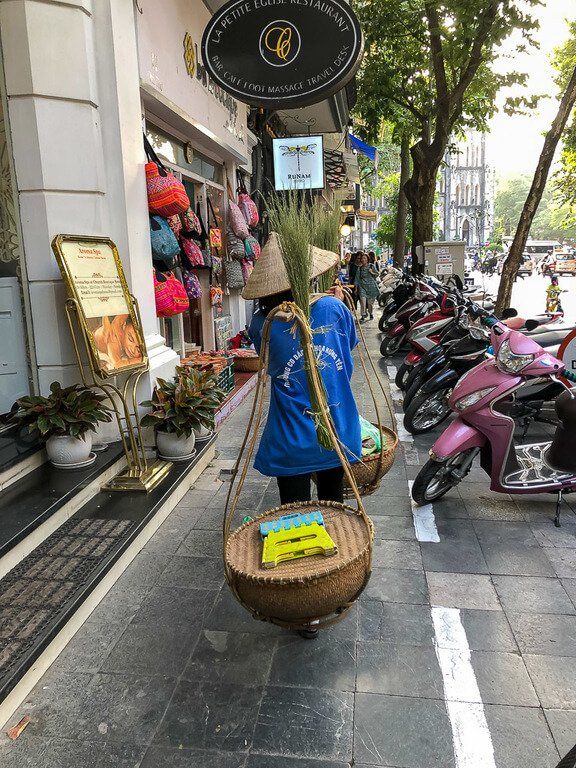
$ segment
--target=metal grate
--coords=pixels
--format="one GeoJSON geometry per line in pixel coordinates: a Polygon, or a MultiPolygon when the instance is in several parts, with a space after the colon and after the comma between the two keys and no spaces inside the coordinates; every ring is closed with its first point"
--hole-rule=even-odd
{"type": "Polygon", "coordinates": [[[0,688],[4,686],[14,675],[29,655],[39,646],[50,640],[67,608],[82,594],[83,589],[102,564],[138,524],[134,522],[96,519],[72,519],[64,524],[0,581],[0,688]]]}

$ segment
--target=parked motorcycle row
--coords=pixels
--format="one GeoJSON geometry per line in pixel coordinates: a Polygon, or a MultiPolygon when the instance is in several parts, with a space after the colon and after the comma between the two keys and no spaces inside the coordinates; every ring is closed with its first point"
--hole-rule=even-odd
{"type": "Polygon", "coordinates": [[[438,500],[466,476],[477,456],[490,478],[492,490],[508,494],[555,493],[558,499],[555,523],[559,526],[562,494],[576,490],[576,432],[557,420],[556,413],[569,420],[576,417],[576,400],[568,382],[576,382],[576,376],[566,371],[561,360],[555,357],[561,343],[574,326],[566,326],[562,313],[540,315],[525,321],[510,309],[501,320],[493,315],[493,304],[489,296],[475,294],[473,289],[465,291],[458,277],[443,284],[430,277],[417,277],[395,271],[384,281],[381,302],[383,310],[379,325],[383,336],[380,350],[383,358],[406,350],[404,361],[398,368],[395,384],[403,391],[404,428],[412,434],[422,434],[438,427],[452,415],[456,416],[432,447],[429,460],[413,483],[412,494],[416,503],[422,505],[438,500]],[[554,425],[556,433],[553,441],[524,443],[530,426],[534,421],[554,425]]]}

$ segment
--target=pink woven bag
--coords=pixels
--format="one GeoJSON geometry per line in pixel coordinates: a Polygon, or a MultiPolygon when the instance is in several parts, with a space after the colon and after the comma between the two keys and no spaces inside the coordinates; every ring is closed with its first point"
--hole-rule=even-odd
{"type": "Polygon", "coordinates": [[[238,197],[238,204],[241,211],[246,222],[249,227],[256,227],[259,222],[259,213],[256,205],[248,193],[240,193],[238,197]]]}
{"type": "Polygon", "coordinates": [[[247,238],[250,234],[248,226],[244,217],[238,205],[229,198],[228,205],[228,209],[229,225],[235,235],[243,240],[247,238]]]}

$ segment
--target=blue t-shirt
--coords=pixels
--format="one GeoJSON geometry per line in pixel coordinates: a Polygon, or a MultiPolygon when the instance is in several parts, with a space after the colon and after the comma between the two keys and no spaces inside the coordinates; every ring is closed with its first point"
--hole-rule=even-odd
{"type": "MultiPolygon", "coordinates": [[[[268,372],[271,377],[271,393],[268,417],[254,464],[255,468],[264,475],[276,477],[304,474],[340,466],[340,461],[335,451],[326,449],[319,445],[314,424],[310,414],[310,402],[299,335],[291,332],[293,324],[275,319],[271,328],[268,372]]],[[[314,345],[336,431],[350,462],[357,462],[361,456],[361,434],[358,411],[350,383],[353,370],[352,350],[358,342],[352,314],[340,300],[332,297],[322,297],[311,306],[311,323],[314,345]]],[[[261,336],[265,317],[258,311],[253,317],[249,332],[257,350],[260,351],[261,336]]]]}

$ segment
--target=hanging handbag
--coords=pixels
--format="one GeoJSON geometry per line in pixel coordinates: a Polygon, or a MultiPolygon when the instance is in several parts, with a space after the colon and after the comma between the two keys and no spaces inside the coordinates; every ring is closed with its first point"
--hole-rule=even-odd
{"type": "Polygon", "coordinates": [[[220,249],[222,246],[222,234],[220,229],[218,226],[218,221],[216,217],[214,209],[210,198],[207,198],[209,215],[209,217],[211,212],[214,222],[216,226],[212,227],[209,222],[209,241],[211,248],[220,249]]]}
{"type": "Polygon", "coordinates": [[[244,242],[245,256],[249,259],[256,260],[260,257],[261,249],[260,244],[256,238],[250,235],[244,242]]]}
{"type": "Polygon", "coordinates": [[[259,213],[256,205],[247,191],[242,175],[239,172],[238,177],[238,205],[248,226],[252,228],[257,226],[259,223],[259,213]]]}
{"type": "Polygon", "coordinates": [[[162,263],[166,269],[172,269],[176,263],[176,259],[180,251],[180,247],[174,233],[165,219],[159,216],[150,216],[150,233],[152,256],[154,260],[162,263]]]}
{"type": "Polygon", "coordinates": [[[158,277],[156,271],[153,271],[154,287],[156,306],[156,312],[158,317],[168,318],[183,313],[189,309],[189,300],[183,285],[171,272],[165,273],[160,273],[160,277],[158,277]]]}
{"type": "Polygon", "coordinates": [[[168,217],[167,222],[174,235],[177,239],[179,238],[182,230],[182,225],[181,220],[179,215],[175,215],[168,217]]]}
{"type": "Polygon", "coordinates": [[[220,257],[212,253],[211,258],[211,262],[212,272],[214,276],[218,279],[220,277],[222,270],[222,261],[220,257]]]}
{"type": "Polygon", "coordinates": [[[212,307],[218,307],[222,306],[223,300],[223,293],[221,289],[214,286],[210,288],[210,300],[212,307]]]}
{"type": "Polygon", "coordinates": [[[244,288],[245,284],[244,279],[241,262],[238,260],[230,259],[226,261],[225,268],[225,272],[226,284],[229,290],[236,290],[244,288]]]}
{"type": "Polygon", "coordinates": [[[171,173],[164,167],[152,148],[146,136],[144,136],[145,149],[149,161],[145,167],[149,209],[152,214],[167,217],[181,213],[190,207],[190,202],[183,184],[171,173]]]}
{"type": "Polygon", "coordinates": [[[238,205],[229,197],[228,204],[228,219],[229,227],[235,235],[243,240],[249,236],[249,229],[244,217],[238,205]]]}
{"type": "Polygon", "coordinates": [[[203,294],[200,282],[197,276],[192,271],[185,270],[183,273],[183,281],[186,292],[190,300],[195,300],[201,298],[203,294]]]}
{"type": "Polygon", "coordinates": [[[181,239],[181,245],[185,258],[185,262],[188,267],[204,267],[204,258],[203,253],[198,243],[188,237],[182,236],[181,239]]]}
{"type": "Polygon", "coordinates": [[[190,206],[189,208],[180,215],[181,225],[182,229],[186,234],[191,233],[201,235],[203,227],[198,216],[190,206]]]}
{"type": "Polygon", "coordinates": [[[241,261],[241,265],[243,276],[244,284],[246,284],[254,268],[252,261],[246,258],[241,261]]]}
{"type": "Polygon", "coordinates": [[[240,260],[246,256],[244,242],[241,238],[237,237],[231,230],[228,230],[226,238],[227,246],[227,253],[230,258],[240,260]]]}

